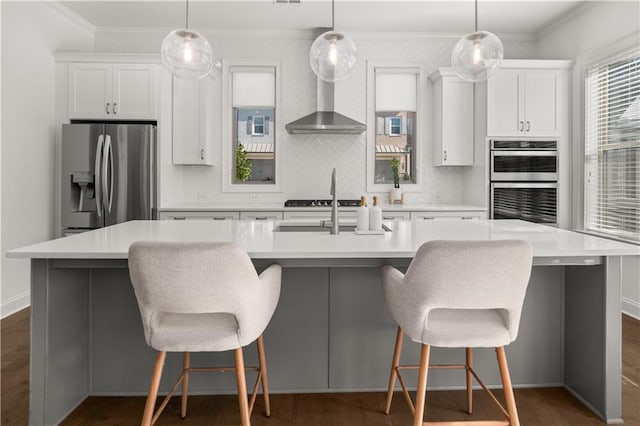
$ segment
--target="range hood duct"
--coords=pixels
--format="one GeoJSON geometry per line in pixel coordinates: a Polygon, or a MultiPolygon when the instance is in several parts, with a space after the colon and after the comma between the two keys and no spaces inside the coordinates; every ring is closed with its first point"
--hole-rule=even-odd
{"type": "Polygon", "coordinates": [[[366,130],[366,125],[345,116],[334,111],[334,83],[328,82],[317,78],[317,111],[285,125],[287,132],[291,134],[361,134],[366,130]]]}

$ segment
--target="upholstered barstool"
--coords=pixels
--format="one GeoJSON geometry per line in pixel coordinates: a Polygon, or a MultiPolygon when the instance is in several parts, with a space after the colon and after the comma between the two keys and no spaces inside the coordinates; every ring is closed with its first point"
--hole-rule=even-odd
{"type": "MultiPolygon", "coordinates": [[[[391,368],[385,413],[390,411],[396,378],[398,378],[404,395],[414,416],[413,426],[436,423],[423,422],[428,368],[461,368],[466,370],[467,410],[472,413],[472,376],[476,379],[505,415],[507,420],[481,423],[485,425],[520,425],[505,355],[504,347],[516,339],[518,331],[522,307],[532,267],[532,249],[528,242],[517,240],[490,241],[431,241],[420,246],[405,275],[392,266],[383,266],[382,279],[387,305],[399,326],[391,368]],[[495,347],[507,406],[506,410],[473,370],[473,350],[477,347],[495,347]],[[431,346],[466,348],[466,361],[464,365],[428,365],[431,346]],[[404,333],[422,346],[419,365],[399,365],[404,333]],[[401,369],[418,368],[418,377],[415,408],[400,373],[401,369]]],[[[458,424],[462,422],[438,422],[437,424],[458,424]]]]}
{"type": "Polygon", "coordinates": [[[250,425],[250,415],[256,398],[259,382],[262,386],[266,415],[270,415],[268,380],[262,335],[274,312],[279,299],[281,279],[281,266],[272,265],[258,275],[246,251],[228,243],[135,242],[129,249],[129,262],[130,276],[139,306],[146,341],[149,346],[158,351],[142,421],[142,426],[154,424],[178,386],[182,383],[181,417],[186,417],[189,375],[193,371],[224,371],[235,370],[237,383],[241,422],[243,426],[250,425]],[[158,389],[167,352],[183,352],[183,371],[154,415],[158,389]],[[234,350],[235,367],[195,368],[190,367],[190,352],[216,352],[234,350]],[[257,340],[259,367],[245,368],[242,348],[257,340]],[[251,401],[248,401],[244,369],[258,371],[251,401]]]}

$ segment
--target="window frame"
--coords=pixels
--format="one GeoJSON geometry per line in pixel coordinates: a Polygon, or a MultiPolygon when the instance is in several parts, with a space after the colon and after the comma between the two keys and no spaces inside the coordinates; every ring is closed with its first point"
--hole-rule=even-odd
{"type": "MultiPolygon", "coordinates": [[[[284,130],[281,125],[281,96],[282,86],[281,82],[282,62],[278,59],[266,58],[262,59],[222,59],[222,76],[221,80],[222,88],[222,143],[221,174],[221,189],[223,193],[282,193],[282,156],[278,144],[279,136],[284,130]],[[258,182],[252,182],[235,183],[235,169],[234,158],[235,146],[233,142],[234,134],[234,124],[232,82],[232,68],[243,67],[248,71],[263,72],[273,69],[275,73],[275,83],[274,94],[275,98],[274,113],[274,119],[269,122],[269,132],[272,136],[274,141],[274,158],[275,164],[274,183],[265,184],[258,182]]],[[[245,106],[249,108],[258,106],[245,106]]]]}
{"type": "Polygon", "coordinates": [[[426,164],[426,154],[430,141],[430,136],[427,131],[427,120],[430,115],[427,103],[425,65],[421,62],[400,62],[392,60],[367,60],[367,132],[366,155],[367,160],[366,167],[366,186],[367,192],[388,192],[394,188],[393,183],[375,183],[375,149],[376,127],[375,92],[375,73],[378,68],[385,69],[399,73],[403,71],[416,73],[416,122],[415,153],[412,157],[411,161],[415,162],[415,183],[405,183],[401,181],[400,186],[403,192],[424,192],[424,173],[423,169],[426,164]]]}
{"type": "Polygon", "coordinates": [[[626,242],[638,245],[638,241],[621,236],[613,232],[603,232],[587,228],[588,224],[588,211],[587,207],[588,199],[588,170],[587,163],[589,159],[587,148],[587,134],[588,114],[587,103],[589,70],[595,66],[614,63],[639,52],[637,41],[640,33],[635,32],[595,51],[588,52],[578,57],[576,62],[580,83],[581,93],[576,101],[580,119],[576,132],[574,157],[577,161],[576,173],[579,178],[576,183],[573,201],[575,207],[573,228],[585,233],[626,242]]]}
{"type": "Polygon", "coordinates": [[[265,131],[265,116],[251,116],[252,122],[251,126],[252,130],[251,136],[263,136],[266,134],[265,131]],[[259,125],[256,124],[256,118],[260,118],[263,122],[259,125]],[[257,127],[261,127],[263,131],[259,132],[256,129],[257,127]]]}
{"type": "Polygon", "coordinates": [[[396,116],[394,117],[389,117],[390,123],[389,128],[389,132],[388,136],[402,136],[402,117],[396,116]],[[394,127],[397,127],[398,130],[397,133],[393,131],[394,127]],[[394,124],[395,121],[397,121],[397,125],[394,124]]]}

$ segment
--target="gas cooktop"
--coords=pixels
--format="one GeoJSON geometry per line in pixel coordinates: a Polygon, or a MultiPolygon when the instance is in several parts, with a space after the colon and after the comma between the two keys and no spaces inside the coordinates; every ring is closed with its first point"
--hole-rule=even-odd
{"type": "MultiPolygon", "coordinates": [[[[304,200],[286,200],[283,207],[332,207],[332,200],[328,199],[323,199],[319,200],[313,199],[308,199],[304,200]]],[[[338,201],[338,205],[344,207],[356,207],[360,205],[360,200],[346,200],[342,199],[338,201]]]]}

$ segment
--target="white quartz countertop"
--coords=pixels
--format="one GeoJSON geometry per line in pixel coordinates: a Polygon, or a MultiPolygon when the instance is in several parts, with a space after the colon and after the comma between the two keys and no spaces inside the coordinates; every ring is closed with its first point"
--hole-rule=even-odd
{"type": "MultiPolygon", "coordinates": [[[[159,208],[158,210],[162,212],[194,212],[237,211],[330,211],[332,207],[284,207],[282,203],[184,203],[159,208]]],[[[388,211],[440,211],[444,212],[453,211],[487,211],[486,207],[476,205],[460,204],[380,204],[381,209],[388,211]]],[[[340,207],[341,210],[354,210],[358,207],[340,207]]]]}
{"type": "Polygon", "coordinates": [[[383,222],[393,230],[382,235],[361,235],[344,231],[337,235],[331,235],[327,232],[274,232],[274,226],[286,221],[133,221],[9,251],[7,256],[17,258],[83,259],[127,259],[129,244],[139,240],[202,242],[211,241],[222,241],[231,242],[245,249],[253,259],[349,259],[412,258],[420,244],[430,240],[482,240],[525,239],[533,245],[534,257],[566,257],[640,255],[640,247],[584,234],[517,220],[475,220],[421,221],[398,220],[383,222]]]}

